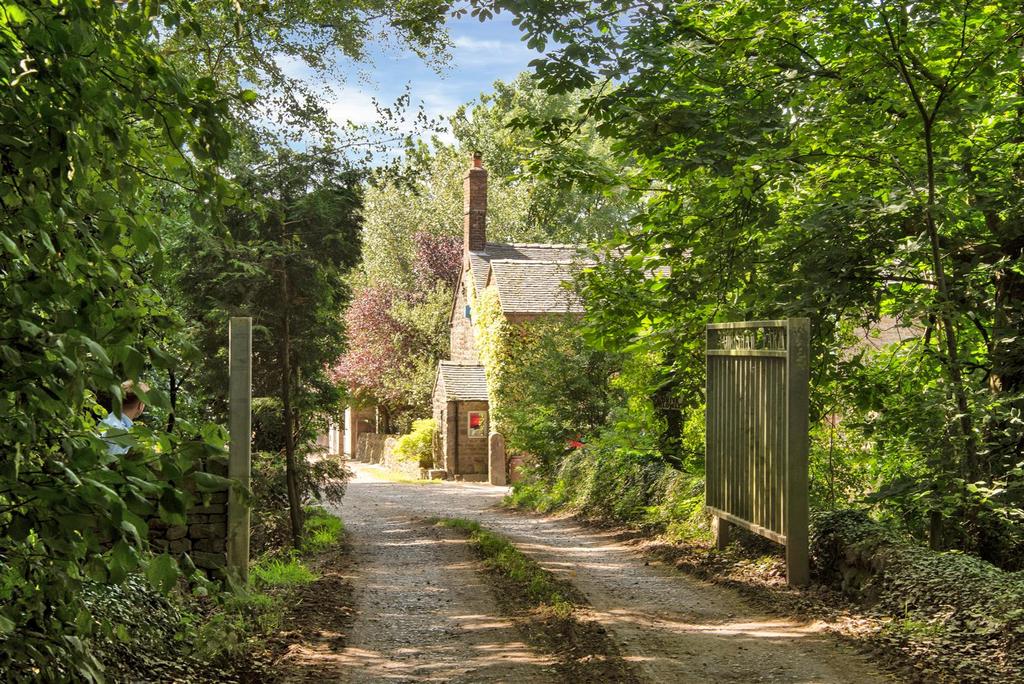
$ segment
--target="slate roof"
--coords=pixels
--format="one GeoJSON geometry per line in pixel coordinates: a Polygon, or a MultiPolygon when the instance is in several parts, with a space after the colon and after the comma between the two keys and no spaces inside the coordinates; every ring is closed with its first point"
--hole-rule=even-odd
{"type": "Polygon", "coordinates": [[[573,244],[551,244],[517,243],[504,244],[487,242],[485,252],[470,252],[469,256],[476,292],[480,293],[486,285],[489,271],[488,265],[491,260],[537,261],[564,261],[569,262],[584,256],[584,246],[573,244]]]}
{"type": "Polygon", "coordinates": [[[488,401],[487,384],[483,366],[479,365],[460,364],[449,361],[440,361],[437,382],[441,382],[446,401],[454,400],[465,401],[488,401]]]}
{"type": "Polygon", "coordinates": [[[487,282],[496,286],[503,313],[583,313],[583,307],[579,298],[567,283],[571,285],[574,269],[573,261],[530,261],[491,259],[490,264],[490,275],[487,282]]]}

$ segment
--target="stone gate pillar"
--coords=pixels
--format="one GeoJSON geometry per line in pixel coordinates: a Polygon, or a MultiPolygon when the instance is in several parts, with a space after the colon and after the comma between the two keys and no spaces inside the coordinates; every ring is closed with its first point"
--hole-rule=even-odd
{"type": "Polygon", "coordinates": [[[506,469],[506,455],[505,438],[499,433],[493,432],[489,434],[488,457],[488,479],[491,485],[504,486],[507,484],[506,469]]]}

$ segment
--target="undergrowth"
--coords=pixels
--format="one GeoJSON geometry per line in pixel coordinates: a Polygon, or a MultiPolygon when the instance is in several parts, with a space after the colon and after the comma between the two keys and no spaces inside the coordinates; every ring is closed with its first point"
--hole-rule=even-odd
{"type": "Polygon", "coordinates": [[[303,553],[314,554],[325,550],[340,540],[344,530],[342,520],[338,517],[327,512],[321,508],[309,508],[306,512],[304,527],[305,535],[303,543],[303,553]]]}
{"type": "Polygon", "coordinates": [[[968,682],[1024,681],[1024,572],[1006,572],[984,561],[958,551],[936,552],[908,540],[859,511],[847,510],[814,515],[811,545],[813,568],[818,578],[868,606],[872,614],[892,616],[882,636],[904,650],[911,650],[945,679],[968,682]],[[918,644],[923,641],[933,645],[923,650],[918,644]]]}
{"type": "Polygon", "coordinates": [[[475,521],[457,518],[441,518],[434,521],[436,524],[466,533],[484,560],[486,566],[518,585],[537,607],[546,610],[563,619],[568,618],[574,610],[575,602],[570,595],[570,589],[520,551],[507,539],[484,528],[475,521]]]}
{"type": "Polygon", "coordinates": [[[302,553],[278,553],[265,556],[250,566],[251,585],[229,589],[206,580],[186,591],[183,584],[165,596],[153,590],[144,576],[129,576],[123,583],[112,585],[89,582],[83,587],[83,597],[96,626],[88,647],[103,665],[109,681],[177,681],[208,682],[234,680],[232,673],[247,668],[245,655],[280,626],[285,610],[288,592],[293,588],[315,581],[318,576],[308,565],[307,559],[326,550],[340,541],[344,528],[340,519],[319,508],[309,508],[307,512],[302,553]]]}
{"type": "Polygon", "coordinates": [[[569,511],[588,517],[624,524],[663,534],[674,540],[710,539],[710,529],[704,511],[704,479],[671,467],[659,459],[640,454],[599,449],[579,449],[567,455],[553,476],[546,477],[538,472],[528,472],[524,480],[515,484],[506,501],[510,505],[544,512],[569,511]]]}

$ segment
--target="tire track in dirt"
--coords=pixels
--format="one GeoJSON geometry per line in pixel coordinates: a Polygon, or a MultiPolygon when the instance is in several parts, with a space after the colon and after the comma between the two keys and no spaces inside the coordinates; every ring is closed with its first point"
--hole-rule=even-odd
{"type": "MultiPolygon", "coordinates": [[[[370,538],[374,529],[390,529],[359,551],[367,556],[362,578],[352,580],[357,587],[374,580],[370,569],[388,564],[389,545],[409,543],[408,520],[419,517],[454,516],[478,520],[483,525],[509,538],[547,569],[572,582],[588,598],[592,609],[586,617],[599,621],[643,680],[656,683],[750,682],[868,684],[893,681],[860,656],[825,633],[823,625],[766,615],[726,588],[706,583],[657,564],[650,565],[611,533],[585,528],[572,520],[516,514],[496,507],[506,490],[485,485],[450,483],[431,485],[396,484],[374,478],[374,468],[354,462],[357,477],[348,487],[341,514],[355,537],[361,525],[370,538]]],[[[395,621],[411,608],[409,595],[387,591],[377,583],[365,597],[395,621]]],[[[455,601],[468,600],[467,594],[488,594],[469,561],[454,563],[467,574],[459,574],[461,584],[444,584],[445,598],[455,601]]],[[[374,658],[362,659],[381,678],[349,681],[388,681],[387,673],[409,672],[410,662],[399,649],[387,659],[378,648],[374,658]]],[[[471,672],[452,670],[459,677],[441,680],[482,682],[521,679],[515,674],[487,680],[486,670],[471,672]]],[[[504,624],[492,634],[490,649],[507,637],[520,647],[517,637],[504,624]]],[[[415,564],[430,560],[409,555],[405,560],[415,564]]],[[[407,578],[413,583],[419,571],[410,567],[407,578]]],[[[543,665],[533,664],[532,673],[545,674],[543,665]]],[[[487,600],[487,615],[494,617],[493,601],[487,600]]],[[[418,672],[440,674],[441,669],[420,668],[418,672]]],[[[407,674],[413,682],[432,680],[407,674]]],[[[423,569],[432,583],[435,571],[423,569]]],[[[425,592],[435,585],[422,584],[425,592]]]]}
{"type": "Polygon", "coordinates": [[[356,616],[346,648],[317,664],[320,681],[355,682],[514,682],[525,684],[547,684],[557,681],[552,661],[525,645],[512,622],[502,616],[479,561],[465,538],[419,519],[415,507],[387,506],[379,501],[373,485],[351,483],[343,514],[350,545],[350,575],[356,616]]]}

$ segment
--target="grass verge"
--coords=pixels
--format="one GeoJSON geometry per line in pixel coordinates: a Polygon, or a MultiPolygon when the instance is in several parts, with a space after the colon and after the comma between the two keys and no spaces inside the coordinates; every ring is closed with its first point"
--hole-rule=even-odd
{"type": "Polygon", "coordinates": [[[286,557],[273,557],[262,559],[250,568],[250,575],[256,586],[260,588],[272,588],[293,587],[314,582],[318,576],[299,558],[293,555],[286,557]]]}
{"type": "Polygon", "coordinates": [[[584,616],[587,605],[585,598],[573,585],[557,577],[520,551],[511,541],[483,527],[475,521],[457,518],[439,518],[430,520],[435,524],[454,531],[467,537],[485,564],[500,608],[513,622],[529,643],[553,657],[562,680],[577,682],[617,682],[629,684],[639,681],[605,630],[599,623],[584,616]]]}
{"type": "Polygon", "coordinates": [[[344,532],[344,527],[341,519],[321,508],[307,508],[304,526],[305,537],[303,543],[303,554],[313,554],[323,551],[332,546],[340,540],[344,532]]]}
{"type": "Polygon", "coordinates": [[[489,569],[498,573],[517,585],[531,601],[535,607],[552,611],[556,616],[567,619],[571,617],[575,606],[584,603],[574,588],[560,581],[515,547],[509,540],[486,529],[474,521],[455,518],[448,518],[435,521],[439,525],[460,531],[468,535],[489,569]]]}
{"type": "Polygon", "coordinates": [[[306,512],[302,549],[277,552],[263,557],[250,565],[250,586],[238,588],[234,593],[224,593],[216,606],[195,620],[201,646],[197,654],[201,657],[228,656],[240,665],[235,678],[243,681],[274,681],[277,677],[278,659],[291,642],[307,638],[303,631],[308,614],[330,612],[338,601],[346,606],[350,593],[347,586],[334,577],[330,567],[340,550],[344,529],[341,519],[320,508],[308,508],[306,512]],[[315,606],[304,611],[296,609],[299,605],[315,606]]]}
{"type": "Polygon", "coordinates": [[[294,681],[308,675],[301,666],[293,662],[288,654],[295,645],[321,652],[333,652],[343,650],[352,620],[352,587],[346,576],[347,557],[344,545],[344,526],[341,519],[321,508],[307,508],[305,518],[303,543],[300,551],[263,559],[251,568],[253,583],[282,606],[279,622],[274,629],[264,632],[259,649],[250,654],[250,660],[258,664],[261,675],[250,681],[294,681]]]}

